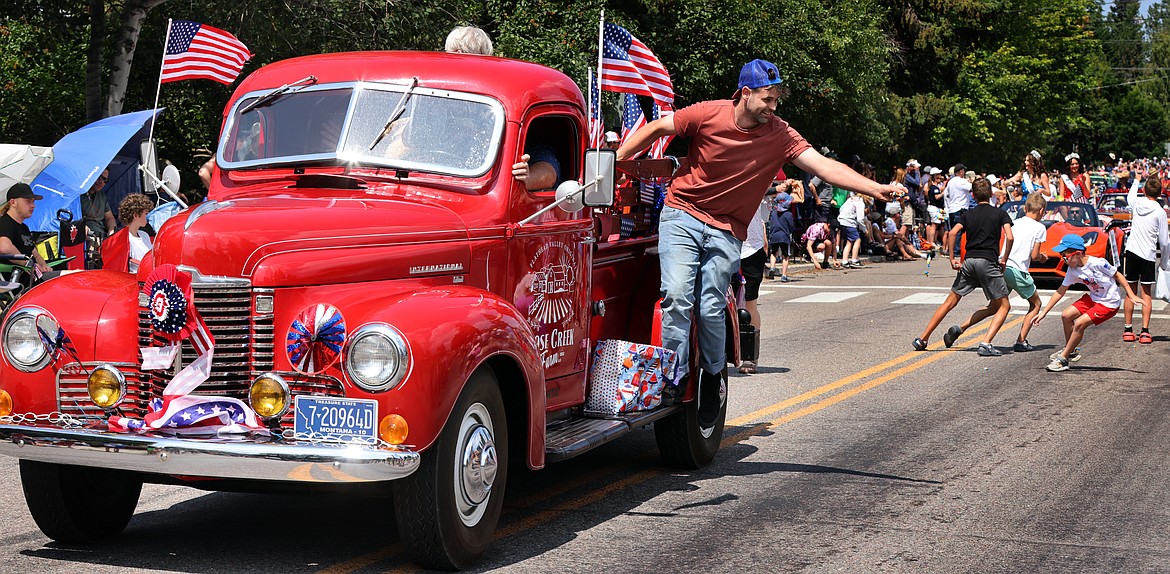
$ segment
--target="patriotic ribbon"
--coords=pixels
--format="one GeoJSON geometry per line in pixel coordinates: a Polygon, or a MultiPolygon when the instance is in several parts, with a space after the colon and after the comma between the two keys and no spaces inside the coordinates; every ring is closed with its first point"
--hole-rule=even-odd
{"type": "Polygon", "coordinates": [[[199,396],[189,394],[209,378],[214,351],[214,339],[195,306],[190,276],[169,264],[154,268],[144,283],[143,291],[149,298],[148,312],[153,332],[172,344],[160,349],[149,347],[142,348],[143,371],[167,367],[179,351],[183,340],[189,339],[199,356],[178,373],[164,389],[162,398],[151,400],[148,413],[142,420],[115,415],[108,420],[108,430],[119,432],[139,432],[154,431],[193,435],[208,434],[234,434],[266,430],[250,407],[241,400],[229,397],[199,396]]]}
{"type": "Polygon", "coordinates": [[[74,345],[62,327],[58,326],[55,334],[50,335],[40,323],[38,319],[36,327],[39,336],[42,341],[48,350],[51,362],[54,367],[58,366],[61,360],[67,356],[77,363],[81,363],[74,345]]]}

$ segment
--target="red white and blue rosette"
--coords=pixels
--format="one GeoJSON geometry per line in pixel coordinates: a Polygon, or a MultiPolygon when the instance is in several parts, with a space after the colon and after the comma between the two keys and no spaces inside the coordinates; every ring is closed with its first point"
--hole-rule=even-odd
{"type": "Polygon", "coordinates": [[[294,320],[290,326],[286,338],[286,351],[290,365],[297,371],[303,374],[317,374],[334,364],[338,360],[347,336],[345,321],[339,309],[327,304],[317,304],[304,309],[294,320]]]}
{"type": "Polygon", "coordinates": [[[200,318],[195,309],[190,275],[178,271],[174,265],[169,264],[155,268],[144,281],[143,291],[148,297],[148,313],[153,330],[171,344],[177,344],[191,335],[199,326],[200,318]]]}

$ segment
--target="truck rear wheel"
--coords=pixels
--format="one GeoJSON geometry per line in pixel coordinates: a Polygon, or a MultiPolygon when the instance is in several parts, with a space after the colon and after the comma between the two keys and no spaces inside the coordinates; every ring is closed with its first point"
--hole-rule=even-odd
{"type": "Polygon", "coordinates": [[[65,543],[87,543],[115,537],[122,532],[134,513],[141,491],[142,481],[132,473],[115,470],[54,464],[25,460],[21,460],[19,465],[23,489],[27,505],[34,520],[43,533],[54,540],[65,543]]]}
{"type": "MultiPolygon", "coordinates": [[[[680,468],[693,469],[702,468],[712,461],[720,446],[726,415],[727,401],[725,395],[721,400],[720,413],[713,426],[704,428],[699,423],[697,399],[685,404],[683,409],[654,423],[656,441],[662,457],[666,463],[680,468]]],[[[723,375],[726,381],[726,370],[723,375]]]]}
{"type": "Polygon", "coordinates": [[[485,551],[492,540],[501,510],[508,467],[508,440],[504,406],[496,379],[489,370],[481,370],[472,376],[456,404],[438,439],[423,456],[419,468],[408,477],[394,482],[394,501],[399,534],[419,565],[439,569],[459,569],[473,565],[485,551]]]}

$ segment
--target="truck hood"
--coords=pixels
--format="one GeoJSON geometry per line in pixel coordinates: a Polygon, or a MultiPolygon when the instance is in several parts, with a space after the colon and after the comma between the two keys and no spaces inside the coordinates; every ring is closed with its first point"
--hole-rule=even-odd
{"type": "Polygon", "coordinates": [[[470,250],[466,225],[455,213],[445,207],[392,199],[364,198],[315,198],[282,196],[255,198],[236,198],[229,201],[203,203],[168,221],[158,233],[153,253],[154,265],[175,264],[197,269],[202,275],[250,278],[254,286],[298,286],[463,274],[470,268],[470,250]]]}

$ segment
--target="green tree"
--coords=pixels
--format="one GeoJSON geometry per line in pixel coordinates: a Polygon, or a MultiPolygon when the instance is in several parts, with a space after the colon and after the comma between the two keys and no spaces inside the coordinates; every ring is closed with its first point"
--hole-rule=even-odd
{"type": "Polygon", "coordinates": [[[85,73],[85,59],[78,54],[84,54],[87,39],[84,13],[75,13],[59,10],[55,3],[27,2],[20,6],[21,17],[0,20],[0,133],[5,134],[6,143],[21,143],[50,146],[62,135],[84,123],[84,103],[83,80],[85,73]]]}
{"type": "Polygon", "coordinates": [[[1078,129],[1085,124],[1081,110],[1085,95],[1085,71],[1096,44],[1085,17],[1090,3],[1086,0],[1010,0],[992,3],[974,0],[943,2],[925,1],[906,2],[893,16],[892,26],[901,47],[892,82],[904,128],[897,140],[904,144],[903,156],[940,157],[946,162],[962,161],[975,168],[1003,172],[1014,170],[1023,154],[1034,148],[1051,155],[1063,134],[1078,129]]]}

